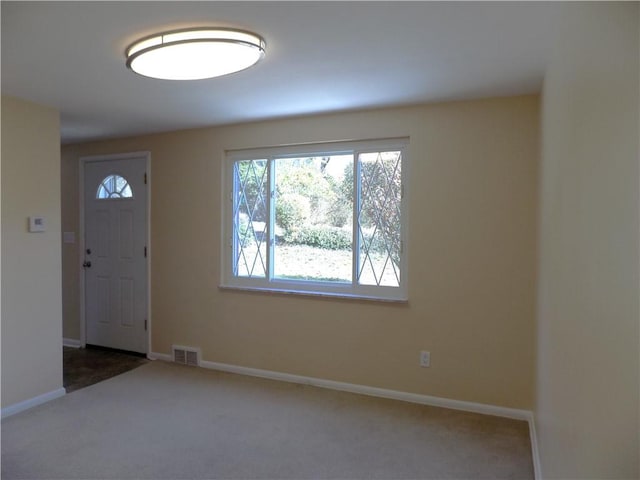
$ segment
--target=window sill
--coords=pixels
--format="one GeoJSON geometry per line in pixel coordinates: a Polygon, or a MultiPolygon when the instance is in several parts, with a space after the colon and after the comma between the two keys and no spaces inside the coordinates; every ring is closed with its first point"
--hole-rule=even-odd
{"type": "Polygon", "coordinates": [[[306,297],[321,298],[343,300],[349,300],[375,302],[399,304],[403,304],[408,305],[408,299],[394,298],[389,298],[361,295],[357,294],[314,291],[303,291],[283,288],[263,287],[232,286],[226,285],[220,285],[217,287],[221,290],[253,292],[260,293],[273,294],[290,295],[306,297]]]}

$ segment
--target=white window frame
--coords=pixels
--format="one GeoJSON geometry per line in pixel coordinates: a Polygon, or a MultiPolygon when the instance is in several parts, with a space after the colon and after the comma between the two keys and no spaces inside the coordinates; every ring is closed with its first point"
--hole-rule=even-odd
{"type": "MultiPolygon", "coordinates": [[[[408,302],[408,216],[409,138],[386,139],[310,144],[225,151],[222,166],[221,184],[222,204],[221,278],[219,287],[223,289],[234,289],[349,298],[396,302],[408,302]],[[271,241],[267,242],[267,273],[265,278],[236,276],[233,272],[233,212],[234,166],[235,162],[261,159],[271,161],[278,158],[314,157],[344,154],[353,154],[355,170],[357,167],[358,154],[384,151],[401,151],[401,185],[402,191],[400,212],[401,216],[401,237],[400,283],[398,287],[357,284],[356,263],[352,263],[353,271],[351,283],[329,282],[273,278],[273,266],[271,259],[274,246],[271,241]]],[[[357,211],[358,202],[354,198],[353,231],[353,248],[355,252],[358,247],[357,211]]],[[[272,212],[271,201],[274,177],[269,173],[266,199],[268,212],[272,212]]],[[[270,240],[273,236],[274,219],[271,214],[267,224],[267,235],[270,240]]]]}

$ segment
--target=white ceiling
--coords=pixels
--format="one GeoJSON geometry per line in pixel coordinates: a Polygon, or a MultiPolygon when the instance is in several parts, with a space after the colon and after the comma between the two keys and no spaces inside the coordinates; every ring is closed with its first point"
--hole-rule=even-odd
{"type": "Polygon", "coordinates": [[[2,93],[54,107],[60,110],[64,143],[289,116],[458,99],[539,92],[551,44],[559,3],[403,2],[1,2],[2,93]],[[196,25],[229,26],[255,31],[267,40],[266,57],[253,68],[225,77],[189,82],[174,82],[139,77],[125,67],[124,49],[134,40],[154,32],[196,25]]]}

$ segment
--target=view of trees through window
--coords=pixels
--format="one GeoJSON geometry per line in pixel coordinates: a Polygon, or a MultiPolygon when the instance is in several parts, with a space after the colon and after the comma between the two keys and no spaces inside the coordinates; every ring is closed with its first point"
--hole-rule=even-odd
{"type": "Polygon", "coordinates": [[[354,278],[358,284],[398,287],[400,283],[401,231],[401,151],[385,151],[368,153],[330,154],[323,156],[242,160],[234,162],[234,274],[243,277],[268,278],[291,280],[352,283],[354,278]]]}

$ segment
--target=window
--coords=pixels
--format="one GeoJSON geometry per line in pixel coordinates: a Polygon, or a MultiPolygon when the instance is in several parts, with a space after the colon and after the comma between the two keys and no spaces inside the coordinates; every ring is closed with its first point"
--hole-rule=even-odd
{"type": "Polygon", "coordinates": [[[224,187],[230,201],[225,208],[222,287],[229,287],[388,300],[406,300],[407,287],[405,230],[403,217],[407,154],[408,141],[398,139],[227,152],[224,187]]]}
{"type": "Polygon", "coordinates": [[[96,196],[97,199],[132,198],[133,196],[132,190],[126,179],[121,176],[113,174],[103,179],[98,188],[96,196]]]}

